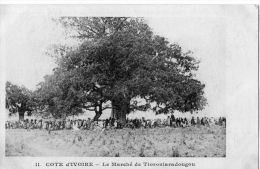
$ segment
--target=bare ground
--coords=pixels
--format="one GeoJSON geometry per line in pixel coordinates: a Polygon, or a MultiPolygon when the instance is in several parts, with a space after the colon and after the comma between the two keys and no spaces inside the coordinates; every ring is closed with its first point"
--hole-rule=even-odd
{"type": "Polygon", "coordinates": [[[23,129],[16,129],[6,130],[6,156],[70,156],[107,157],[121,156],[136,157],[207,157],[225,157],[226,153],[226,129],[223,127],[214,125],[209,127],[205,127],[171,128],[167,127],[163,128],[143,129],[114,129],[102,131],[100,130],[93,131],[85,130],[81,130],[77,131],[69,130],[52,131],[50,134],[44,130],[32,130],[28,131],[23,129]]]}

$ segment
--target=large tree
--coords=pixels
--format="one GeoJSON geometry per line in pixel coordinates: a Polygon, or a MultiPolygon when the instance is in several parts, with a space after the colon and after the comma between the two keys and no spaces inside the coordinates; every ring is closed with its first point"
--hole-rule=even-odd
{"type": "Polygon", "coordinates": [[[19,86],[11,83],[12,82],[7,81],[6,84],[6,107],[12,115],[13,114],[18,112],[19,116],[19,120],[24,120],[24,115],[26,111],[30,115],[32,111],[36,110],[37,104],[36,96],[34,95],[33,91],[30,90],[23,86],[19,86]]]}
{"type": "Polygon", "coordinates": [[[171,44],[163,37],[153,34],[151,29],[142,18],[108,17],[82,17],[78,18],[74,17],[67,17],[58,19],[62,24],[74,32],[73,36],[81,40],[79,47],[73,50],[68,50],[56,57],[58,65],[58,70],[67,74],[74,74],[78,79],[74,77],[65,77],[70,78],[71,86],[79,86],[76,90],[83,94],[80,98],[89,98],[82,101],[83,105],[87,104],[91,104],[95,101],[110,102],[114,115],[124,123],[127,115],[134,110],[146,110],[151,109],[159,113],[165,113],[176,110],[183,112],[198,110],[202,109],[206,103],[203,94],[204,84],[195,79],[194,73],[198,68],[198,61],[193,57],[191,52],[183,52],[181,48],[178,44],[171,44]],[[141,98],[143,102],[138,102],[141,98]]]}

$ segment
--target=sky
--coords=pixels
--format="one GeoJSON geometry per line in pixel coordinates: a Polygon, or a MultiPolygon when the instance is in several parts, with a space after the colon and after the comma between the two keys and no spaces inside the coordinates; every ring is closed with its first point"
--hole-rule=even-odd
{"type": "Polygon", "coordinates": [[[221,5],[200,5],[182,5],[169,7],[155,6],[146,7],[142,5],[129,7],[123,6],[119,8],[113,6],[108,8],[105,6],[94,7],[96,6],[85,6],[83,5],[76,8],[65,6],[53,7],[55,6],[10,6],[3,8],[1,15],[2,19],[2,35],[5,63],[5,79],[19,85],[23,85],[33,90],[36,88],[36,84],[43,80],[43,76],[51,73],[55,65],[53,58],[46,55],[46,51],[54,44],[73,44],[74,42],[70,39],[65,38],[64,30],[51,19],[60,16],[131,16],[144,17],[149,26],[153,29],[154,33],[166,37],[171,43],[176,42],[180,44],[185,51],[190,50],[194,52],[194,57],[200,60],[200,67],[197,73],[197,78],[206,84],[205,95],[208,101],[208,106],[199,114],[213,116],[220,116],[226,114],[227,92],[226,69],[230,67],[229,57],[227,51],[228,35],[234,30],[230,28],[230,23],[232,28],[237,24],[247,23],[251,24],[254,22],[246,17],[252,15],[252,7],[248,8],[234,7],[229,8],[221,5]]]}

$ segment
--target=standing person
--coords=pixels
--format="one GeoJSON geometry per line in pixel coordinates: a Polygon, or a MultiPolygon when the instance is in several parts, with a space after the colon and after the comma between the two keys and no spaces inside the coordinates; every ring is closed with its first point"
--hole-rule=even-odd
{"type": "Polygon", "coordinates": [[[171,116],[171,126],[173,126],[173,124],[175,121],[175,117],[172,113],[171,116]]]}
{"type": "Polygon", "coordinates": [[[9,121],[6,121],[5,126],[6,129],[9,129],[10,128],[10,124],[9,121]]]}
{"type": "Polygon", "coordinates": [[[87,127],[87,122],[84,118],[82,126],[82,128],[84,131],[87,127]]]}
{"type": "Polygon", "coordinates": [[[33,124],[33,120],[32,118],[29,122],[28,128],[26,129],[32,129],[33,124]]]}
{"type": "Polygon", "coordinates": [[[172,113],[171,115],[171,119],[174,121],[175,121],[175,117],[172,113]]]}
{"type": "Polygon", "coordinates": [[[44,121],[43,123],[43,127],[42,128],[46,130],[47,130],[47,121],[44,121]]]}
{"type": "Polygon", "coordinates": [[[72,126],[73,130],[79,130],[77,121],[74,121],[72,126]]]}
{"type": "Polygon", "coordinates": [[[145,128],[146,128],[146,124],[145,119],[143,116],[141,120],[141,126],[145,128]]]}
{"type": "Polygon", "coordinates": [[[105,122],[105,128],[107,128],[109,124],[109,119],[106,119],[105,122]]]}
{"type": "Polygon", "coordinates": [[[226,127],[226,119],[227,118],[223,117],[223,126],[226,127]]]}
{"type": "Polygon", "coordinates": [[[208,128],[210,126],[209,119],[207,118],[205,118],[205,124],[208,128]]]}
{"type": "Polygon", "coordinates": [[[173,121],[171,117],[170,119],[170,127],[174,126],[173,125],[173,121]]]}
{"type": "Polygon", "coordinates": [[[59,120],[54,119],[56,120],[53,122],[53,128],[54,130],[58,130],[59,128],[59,120]]]}
{"type": "Polygon", "coordinates": [[[194,126],[195,124],[195,120],[193,116],[192,117],[191,122],[191,126],[194,126]]]}
{"type": "Polygon", "coordinates": [[[201,125],[205,126],[204,117],[202,117],[201,120],[201,125]]]}
{"type": "Polygon", "coordinates": [[[57,125],[57,129],[60,130],[62,130],[62,120],[59,120],[57,125]]]}
{"type": "Polygon", "coordinates": [[[115,120],[112,116],[111,121],[111,126],[114,127],[115,125],[115,120]]]}
{"type": "Polygon", "coordinates": [[[171,120],[169,115],[167,118],[166,124],[167,122],[167,126],[171,126],[171,120]]]}
{"type": "Polygon", "coordinates": [[[136,119],[133,119],[132,121],[135,129],[136,127],[137,129],[137,123],[136,119]]]}
{"type": "Polygon", "coordinates": [[[54,130],[55,125],[54,127],[54,121],[50,121],[49,123],[48,130],[50,134],[50,131],[54,130]]]}
{"type": "Polygon", "coordinates": [[[179,127],[179,118],[176,118],[175,122],[176,120],[176,127],[179,127]]]}
{"type": "Polygon", "coordinates": [[[36,118],[34,121],[34,128],[37,128],[37,124],[38,120],[36,118]]]}
{"type": "Polygon", "coordinates": [[[51,121],[47,121],[47,130],[50,135],[51,127],[52,129],[52,125],[51,121]]]}
{"type": "Polygon", "coordinates": [[[37,126],[39,129],[42,129],[43,125],[42,123],[42,119],[40,119],[37,126]]]}
{"type": "Polygon", "coordinates": [[[78,119],[78,123],[77,121],[78,125],[79,130],[82,126],[83,124],[83,123],[82,119],[78,119]]]}
{"type": "Polygon", "coordinates": [[[61,122],[61,129],[63,130],[65,127],[65,120],[64,118],[61,122]]]}
{"type": "Polygon", "coordinates": [[[106,121],[104,120],[102,120],[102,128],[104,128],[105,130],[106,126],[106,121]]]}
{"type": "Polygon", "coordinates": [[[201,122],[198,116],[197,119],[197,126],[200,126],[201,124],[201,122]]]}
{"type": "Polygon", "coordinates": [[[89,130],[91,127],[91,119],[89,117],[87,120],[87,129],[89,130]]]}
{"type": "Polygon", "coordinates": [[[184,119],[180,118],[180,127],[183,127],[183,120],[184,119]]]}
{"type": "Polygon", "coordinates": [[[65,129],[71,129],[71,123],[70,119],[67,119],[65,123],[65,129]]]}
{"type": "Polygon", "coordinates": [[[218,125],[222,125],[221,117],[219,117],[218,121],[218,125]]]}
{"type": "Polygon", "coordinates": [[[117,130],[118,128],[118,123],[116,119],[114,122],[114,123],[113,127],[114,125],[117,130]]]}
{"type": "Polygon", "coordinates": [[[26,127],[24,128],[28,130],[30,127],[30,123],[28,119],[26,119],[26,126],[25,124],[26,127]]]}
{"type": "Polygon", "coordinates": [[[94,128],[94,122],[96,121],[91,121],[90,119],[90,128],[88,129],[93,130],[94,128]]]}

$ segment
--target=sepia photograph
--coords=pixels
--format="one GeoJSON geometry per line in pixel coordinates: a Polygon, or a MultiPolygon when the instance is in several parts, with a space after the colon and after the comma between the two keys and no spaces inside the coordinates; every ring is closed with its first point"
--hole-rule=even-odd
{"type": "MultiPolygon", "coordinates": [[[[5,89],[5,110],[4,114],[5,152],[5,157],[164,157],[171,158],[180,157],[227,158],[227,142],[229,122],[227,107],[231,105],[230,99],[234,99],[230,94],[230,89],[227,85],[232,78],[227,78],[230,68],[229,45],[230,26],[235,24],[237,9],[226,5],[173,5],[166,10],[178,11],[176,15],[162,14],[163,6],[158,16],[154,10],[152,14],[130,12],[124,11],[128,6],[124,6],[116,16],[111,9],[119,9],[111,4],[107,13],[85,14],[80,11],[99,9],[103,11],[108,5],[89,9],[88,5],[75,6],[49,5],[41,8],[37,5],[11,6],[2,6],[2,15],[5,19],[4,31],[5,89]],[[66,8],[69,14],[59,11],[66,8]],[[79,9],[73,15],[73,9],[79,9]]],[[[257,11],[259,7],[251,6],[246,9],[250,11],[257,11]]],[[[254,16],[254,20],[247,23],[258,23],[254,16]]],[[[140,11],[146,7],[140,5],[140,11]]],[[[152,9],[158,8],[154,5],[152,9]]]]}

